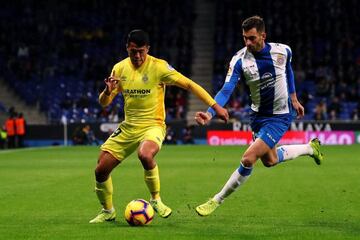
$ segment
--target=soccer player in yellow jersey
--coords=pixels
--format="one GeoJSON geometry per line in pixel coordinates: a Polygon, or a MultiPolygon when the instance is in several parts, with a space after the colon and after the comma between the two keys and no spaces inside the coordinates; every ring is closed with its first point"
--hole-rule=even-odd
{"type": "Polygon", "coordinates": [[[147,33],[142,30],[134,30],[129,33],[126,46],[129,57],[121,61],[114,66],[110,77],[105,80],[106,87],[99,97],[99,101],[102,106],[106,106],[111,103],[115,96],[121,92],[125,101],[124,105],[125,119],[101,147],[101,151],[95,171],[96,183],[95,191],[103,209],[90,223],[97,223],[114,220],[116,215],[112,200],[113,187],[110,172],[127,157],[136,150],[144,170],[144,179],[151,195],[150,202],[156,212],[162,217],[167,218],[173,211],[160,200],[160,184],[158,167],[154,158],[160,149],[164,138],[166,129],[165,122],[165,109],[164,98],[166,85],[175,85],[191,91],[207,104],[214,109],[218,117],[227,122],[228,114],[226,110],[218,105],[212,97],[201,87],[175,70],[163,60],[148,55],[149,47],[149,38],[147,33]]]}

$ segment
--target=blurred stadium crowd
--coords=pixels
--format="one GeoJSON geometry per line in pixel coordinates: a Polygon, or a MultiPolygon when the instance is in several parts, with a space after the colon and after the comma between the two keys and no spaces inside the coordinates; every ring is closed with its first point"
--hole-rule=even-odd
{"type": "MultiPolygon", "coordinates": [[[[192,31],[191,26],[194,20],[192,1],[187,1],[174,7],[171,0],[164,4],[161,0],[149,0],[139,3],[135,1],[87,1],[83,0],[75,1],[32,1],[24,0],[3,3],[0,10],[1,28],[0,64],[2,76],[28,104],[40,104],[40,110],[48,112],[49,120],[57,122],[64,113],[71,122],[118,121],[122,113],[122,99],[120,98],[108,108],[102,109],[97,102],[98,94],[104,87],[103,79],[110,74],[112,66],[120,60],[126,57],[125,44],[126,34],[134,28],[144,27],[151,35],[151,54],[165,59],[185,75],[190,75],[191,71],[192,47],[192,31]]],[[[169,90],[166,97],[169,109],[169,118],[185,118],[185,110],[186,98],[185,91],[174,88],[169,90]]]]}
{"type": "MultiPolygon", "coordinates": [[[[150,33],[151,43],[150,54],[164,59],[185,75],[191,77],[192,60],[195,54],[193,50],[193,35],[196,18],[194,1],[189,0],[177,1],[148,0],[140,1],[103,1],[99,0],[55,1],[16,0],[3,2],[0,11],[0,76],[30,105],[38,104],[41,111],[47,112],[49,122],[58,122],[64,114],[72,122],[118,122],[122,117],[123,100],[119,98],[109,107],[102,109],[97,102],[98,94],[104,88],[103,80],[110,72],[113,65],[118,61],[126,57],[125,45],[126,33],[135,28],[142,28],[150,33]]],[[[213,86],[213,95],[221,88],[227,71],[226,65],[235,52],[243,47],[242,35],[240,25],[242,19],[255,14],[261,15],[266,21],[268,41],[285,43],[291,46],[293,53],[293,64],[298,95],[306,110],[306,119],[325,120],[330,119],[359,120],[360,96],[360,36],[359,32],[360,20],[357,15],[360,4],[355,0],[344,1],[336,0],[271,1],[251,0],[232,1],[228,0],[214,0],[216,5],[215,20],[213,86]]],[[[166,96],[167,120],[186,118],[187,95],[185,91],[175,87],[168,87],[166,96]]],[[[247,119],[249,100],[242,85],[227,106],[234,118],[247,119]]]]}

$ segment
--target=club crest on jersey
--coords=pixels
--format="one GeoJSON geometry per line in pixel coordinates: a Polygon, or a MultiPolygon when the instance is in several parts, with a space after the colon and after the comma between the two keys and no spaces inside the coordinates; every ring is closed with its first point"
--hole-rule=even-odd
{"type": "Polygon", "coordinates": [[[283,65],[285,63],[285,59],[284,55],[280,54],[278,54],[277,57],[276,61],[279,65],[283,65]]]}
{"type": "Polygon", "coordinates": [[[144,74],[143,78],[142,76],[142,81],[145,83],[147,83],[149,79],[147,75],[148,74],[144,74]]]}

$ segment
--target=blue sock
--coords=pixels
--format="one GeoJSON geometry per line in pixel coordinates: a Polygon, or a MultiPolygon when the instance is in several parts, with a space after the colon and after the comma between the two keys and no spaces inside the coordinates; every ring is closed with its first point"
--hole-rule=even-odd
{"type": "Polygon", "coordinates": [[[284,161],[284,152],[285,150],[281,147],[280,146],[277,150],[278,159],[278,163],[280,163],[284,161]]]}
{"type": "Polygon", "coordinates": [[[247,167],[243,166],[242,162],[240,166],[238,169],[239,174],[242,176],[249,176],[251,173],[253,168],[251,167],[247,167]]]}

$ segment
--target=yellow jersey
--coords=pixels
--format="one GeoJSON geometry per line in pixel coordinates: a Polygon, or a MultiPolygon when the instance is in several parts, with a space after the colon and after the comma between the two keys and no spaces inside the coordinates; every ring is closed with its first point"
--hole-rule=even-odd
{"type": "Polygon", "coordinates": [[[190,89],[199,97],[210,106],[214,105],[216,102],[203,88],[184,76],[169,65],[166,61],[147,55],[145,62],[137,69],[133,66],[129,57],[121,61],[114,66],[112,72],[115,78],[119,80],[117,88],[113,90],[108,97],[104,92],[100,94],[99,100],[100,104],[104,106],[108,105],[117,94],[122,93],[124,100],[124,108],[125,122],[138,125],[165,125],[165,105],[164,101],[165,95],[165,85],[176,85],[185,89],[190,89]]]}

